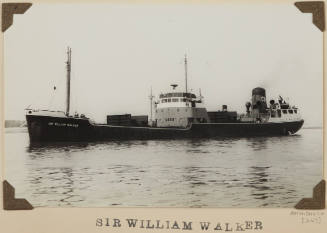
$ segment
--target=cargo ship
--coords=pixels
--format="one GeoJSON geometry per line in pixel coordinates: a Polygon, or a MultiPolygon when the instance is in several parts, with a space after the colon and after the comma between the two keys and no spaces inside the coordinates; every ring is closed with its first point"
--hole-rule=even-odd
{"type": "Polygon", "coordinates": [[[261,136],[289,135],[294,134],[302,127],[304,120],[302,119],[298,108],[287,103],[281,96],[276,100],[271,100],[267,104],[266,97],[266,92],[264,88],[257,87],[252,90],[252,94],[251,101],[245,103],[245,114],[239,114],[234,111],[228,111],[227,105],[223,105],[221,110],[215,111],[207,111],[204,105],[203,97],[201,93],[197,96],[187,89],[187,60],[186,55],[184,60],[185,70],[185,91],[177,91],[178,84],[172,84],[172,90],[166,93],[161,93],[156,100],[151,91],[150,100],[151,109],[150,118],[146,115],[140,116],[132,116],[131,114],[113,115],[107,115],[107,124],[97,124],[83,114],[70,114],[70,83],[71,61],[71,49],[68,47],[66,67],[67,71],[66,90],[66,111],[56,111],[33,109],[26,109],[26,117],[30,142],[80,142],[114,140],[140,140],[163,139],[205,138],[224,137],[238,137],[261,136]]]}

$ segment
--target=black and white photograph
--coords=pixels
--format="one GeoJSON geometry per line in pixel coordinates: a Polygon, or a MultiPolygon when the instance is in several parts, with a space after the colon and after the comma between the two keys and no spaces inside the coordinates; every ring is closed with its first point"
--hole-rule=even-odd
{"type": "Polygon", "coordinates": [[[303,14],[293,3],[230,3],[208,2],[200,4],[182,2],[176,3],[113,3],[35,3],[23,14],[15,14],[13,23],[4,34],[4,114],[5,118],[4,147],[4,177],[15,189],[16,196],[25,198],[33,207],[139,207],[292,208],[303,198],[312,196],[313,189],[323,178],[323,33],[312,21],[312,14],[303,14]]]}

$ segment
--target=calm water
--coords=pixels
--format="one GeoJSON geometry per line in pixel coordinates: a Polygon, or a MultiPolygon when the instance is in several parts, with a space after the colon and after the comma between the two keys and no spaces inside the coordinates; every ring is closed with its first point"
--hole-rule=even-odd
{"type": "Polygon", "coordinates": [[[125,206],[186,207],[293,207],[302,197],[311,197],[313,187],[322,179],[322,129],[302,129],[296,136],[278,137],[196,140],[163,140],[93,143],[83,144],[30,147],[27,130],[17,129],[6,129],[5,170],[6,179],[16,188],[16,197],[26,198],[34,207],[45,206],[67,206],[90,207],[125,206]]]}

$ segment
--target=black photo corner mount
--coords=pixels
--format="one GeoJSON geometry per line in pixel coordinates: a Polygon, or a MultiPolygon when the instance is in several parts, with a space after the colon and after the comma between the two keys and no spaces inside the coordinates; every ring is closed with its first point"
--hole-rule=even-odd
{"type": "Polygon", "coordinates": [[[19,198],[15,198],[15,190],[14,188],[8,181],[4,180],[3,183],[3,206],[4,210],[32,210],[33,208],[33,206],[25,199],[19,198]]]}
{"type": "Polygon", "coordinates": [[[14,14],[24,14],[32,5],[32,3],[2,3],[2,30],[3,34],[13,23],[13,20],[14,14]]]}
{"type": "MultiPolygon", "coordinates": [[[[295,2],[294,5],[303,13],[312,13],[312,22],[320,31],[324,33],[325,29],[325,5],[324,1],[302,1],[300,2],[295,2]]],[[[304,198],[299,201],[295,206],[296,209],[314,209],[312,210],[321,209],[325,209],[326,202],[325,198],[326,192],[326,182],[325,180],[321,180],[314,188],[313,190],[313,194],[312,198],[304,198]]]]}
{"type": "Polygon", "coordinates": [[[325,201],[326,189],[326,182],[325,180],[321,180],[314,188],[313,190],[313,194],[312,198],[304,198],[299,201],[295,206],[296,209],[317,210],[320,209],[325,209],[325,205],[326,199],[325,201]]]}
{"type": "MultiPolygon", "coordinates": [[[[3,183],[3,209],[6,210],[32,210],[33,206],[25,199],[19,198],[15,198],[15,190],[14,188],[8,181],[4,180],[3,183]]],[[[32,5],[32,3],[3,3],[1,4],[2,12],[2,25],[1,25],[3,34],[13,23],[13,20],[14,14],[24,14],[32,5]]]]}
{"type": "Polygon", "coordinates": [[[318,27],[320,31],[324,32],[325,30],[325,10],[324,1],[302,1],[300,2],[295,2],[294,5],[303,13],[312,13],[312,21],[315,26],[318,27]]]}

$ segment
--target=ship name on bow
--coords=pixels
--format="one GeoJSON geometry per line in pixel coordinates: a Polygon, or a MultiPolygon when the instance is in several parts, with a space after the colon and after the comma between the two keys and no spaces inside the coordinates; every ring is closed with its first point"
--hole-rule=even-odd
{"type": "Polygon", "coordinates": [[[51,126],[66,127],[74,127],[76,128],[80,126],[78,124],[64,123],[53,122],[49,122],[48,125],[51,126]]]}

